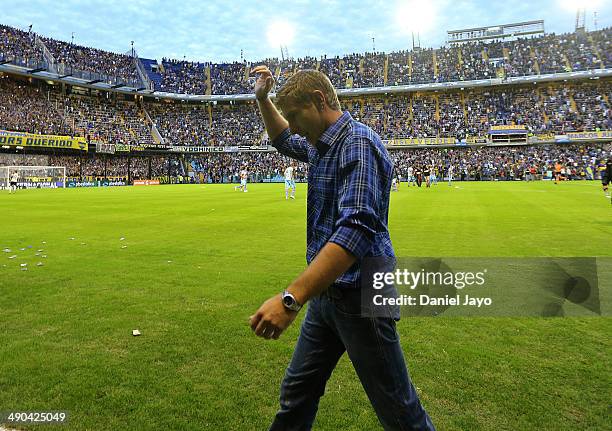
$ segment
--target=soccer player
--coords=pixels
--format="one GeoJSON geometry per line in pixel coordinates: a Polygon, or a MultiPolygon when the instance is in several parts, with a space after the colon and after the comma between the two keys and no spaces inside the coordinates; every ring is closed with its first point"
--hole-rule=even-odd
{"type": "Polygon", "coordinates": [[[423,173],[422,169],[420,165],[417,165],[414,171],[414,174],[416,179],[416,183],[419,188],[421,187],[423,178],[423,173]]]}
{"type": "Polygon", "coordinates": [[[561,172],[563,168],[563,167],[559,161],[557,161],[554,166],[554,179],[555,177],[554,183],[557,184],[558,184],[559,181],[561,176],[561,172]]]}
{"type": "Polygon", "coordinates": [[[268,96],[274,84],[272,72],[265,66],[258,66],[252,72],[257,74],[255,89],[257,104],[272,144],[280,153],[314,166],[309,175],[307,205],[307,268],[282,292],[265,301],[250,319],[251,328],[256,335],[268,339],[277,339],[296,318],[302,306],[308,302],[308,308],[294,352],[281,386],[280,407],[269,430],[311,430],[327,382],[341,356],[347,352],[384,430],[410,430],[433,431],[434,427],[418,396],[408,374],[395,324],[400,312],[389,310],[388,317],[375,317],[362,312],[362,269],[365,259],[371,257],[395,257],[387,226],[393,164],[379,136],[369,127],[354,120],[348,112],[342,112],[336,92],[328,77],[316,70],[300,70],[290,77],[275,95],[281,114],[268,96]]]}
{"type": "Polygon", "coordinates": [[[407,168],[407,173],[408,179],[407,177],[408,185],[409,187],[411,184],[416,185],[416,180],[413,174],[414,172],[414,170],[412,166],[411,166],[407,168]]]}
{"type": "Polygon", "coordinates": [[[392,179],[391,187],[391,191],[398,191],[397,179],[398,178],[394,176],[392,179]]]}
{"type": "Polygon", "coordinates": [[[19,179],[17,171],[14,171],[10,178],[10,181],[9,194],[14,193],[16,193],[17,187],[18,177],[19,179]]]}
{"type": "Polygon", "coordinates": [[[239,186],[235,186],[235,190],[239,189],[243,192],[248,192],[247,186],[248,172],[246,168],[246,165],[243,165],[241,170],[239,174],[240,176],[240,184],[239,186]]]}
{"type": "Polygon", "coordinates": [[[430,181],[432,185],[437,185],[438,181],[437,179],[439,171],[438,166],[432,166],[431,173],[431,177],[430,181]]]}
{"type": "Polygon", "coordinates": [[[612,156],[608,158],[608,159],[605,166],[605,170],[601,170],[601,179],[604,193],[607,198],[611,198],[611,195],[608,188],[609,184],[612,180],[612,156]]]}
{"type": "Polygon", "coordinates": [[[447,171],[448,181],[448,186],[451,186],[452,184],[453,176],[453,172],[454,168],[452,164],[450,165],[449,166],[447,171]]]}
{"type": "Polygon", "coordinates": [[[285,196],[286,200],[290,198],[295,200],[295,193],[296,187],[294,177],[294,164],[292,163],[284,170],[285,184],[285,196]],[[291,190],[291,195],[289,195],[289,190],[291,190]]]}
{"type": "Polygon", "coordinates": [[[399,191],[400,177],[400,175],[397,169],[394,169],[391,186],[391,191],[399,191]]]}
{"type": "Polygon", "coordinates": [[[431,185],[431,173],[432,171],[430,166],[426,164],[424,168],[424,170],[423,174],[425,178],[426,186],[426,188],[429,188],[431,185]]]}

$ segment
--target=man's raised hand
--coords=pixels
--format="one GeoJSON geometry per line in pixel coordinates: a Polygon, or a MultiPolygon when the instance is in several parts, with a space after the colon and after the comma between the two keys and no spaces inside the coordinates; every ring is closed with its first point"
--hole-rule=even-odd
{"type": "Polygon", "coordinates": [[[261,101],[265,99],[268,95],[272,88],[274,84],[274,79],[272,74],[268,67],[264,65],[255,67],[251,70],[250,74],[255,74],[256,78],[255,87],[255,93],[256,99],[261,101]]]}

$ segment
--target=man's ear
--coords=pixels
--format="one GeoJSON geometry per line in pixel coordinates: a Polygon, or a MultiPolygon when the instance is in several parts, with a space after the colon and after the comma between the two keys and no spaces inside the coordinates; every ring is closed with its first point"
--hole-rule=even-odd
{"type": "Polygon", "coordinates": [[[326,102],[324,94],[319,90],[314,90],[312,99],[315,106],[318,111],[321,112],[325,109],[326,102]]]}

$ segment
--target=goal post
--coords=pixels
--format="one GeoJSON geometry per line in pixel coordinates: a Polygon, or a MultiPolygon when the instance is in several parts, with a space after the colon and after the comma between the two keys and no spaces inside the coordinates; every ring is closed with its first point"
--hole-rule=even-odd
{"type": "Polygon", "coordinates": [[[8,189],[13,175],[17,172],[17,186],[20,188],[66,188],[66,168],[62,166],[0,166],[0,189],[8,189]]]}

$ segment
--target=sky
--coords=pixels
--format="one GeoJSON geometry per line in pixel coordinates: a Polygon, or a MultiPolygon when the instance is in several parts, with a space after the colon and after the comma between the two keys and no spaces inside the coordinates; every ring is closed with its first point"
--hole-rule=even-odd
{"type": "Polygon", "coordinates": [[[129,52],[132,40],[139,57],[158,59],[169,58],[206,62],[254,61],[281,56],[280,45],[285,45],[291,57],[342,55],[376,50],[389,52],[412,48],[412,32],[419,33],[421,47],[440,47],[446,43],[446,31],[543,19],[546,32],[564,33],[574,31],[577,4],[586,8],[586,26],[589,31],[595,28],[593,12],[597,12],[597,29],[612,26],[612,0],[518,0],[508,1],[474,0],[415,0],[355,1],[319,0],[218,1],[106,0],[79,1],[75,0],[46,1],[42,0],[0,0],[0,23],[24,29],[31,25],[33,30],[42,35],[70,42],[74,34],[74,43],[120,53],[129,52]]]}

